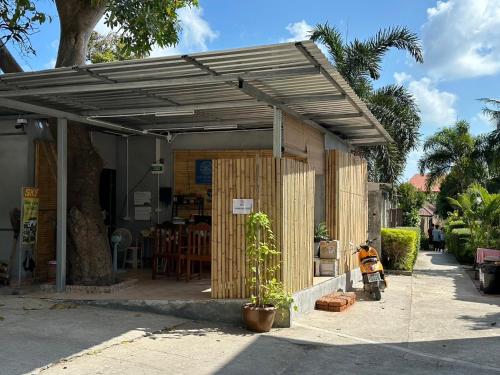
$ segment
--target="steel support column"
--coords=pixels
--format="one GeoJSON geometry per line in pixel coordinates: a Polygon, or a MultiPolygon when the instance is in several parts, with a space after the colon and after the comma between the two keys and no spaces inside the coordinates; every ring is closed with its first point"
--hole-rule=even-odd
{"type": "Polygon", "coordinates": [[[56,255],[57,266],[56,281],[56,287],[58,292],[64,292],[66,284],[66,260],[67,208],[67,120],[63,118],[58,118],[57,121],[57,231],[56,238],[57,242],[56,255]]]}
{"type": "Polygon", "coordinates": [[[283,115],[282,110],[276,107],[273,107],[274,114],[273,123],[273,156],[276,158],[282,158],[282,133],[283,115]]]}

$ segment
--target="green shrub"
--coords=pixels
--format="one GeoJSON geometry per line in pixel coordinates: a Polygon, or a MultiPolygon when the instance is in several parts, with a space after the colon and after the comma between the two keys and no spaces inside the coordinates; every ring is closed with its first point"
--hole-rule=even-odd
{"type": "MultiPolygon", "coordinates": [[[[422,236],[420,229],[421,228],[416,227],[412,227],[403,226],[399,227],[396,227],[396,229],[410,230],[415,232],[417,236],[417,251],[421,248],[421,244],[422,236]]],[[[415,259],[416,261],[416,256],[415,259]]]]}
{"type": "Polygon", "coordinates": [[[450,231],[454,229],[461,228],[466,228],[466,225],[464,221],[462,220],[458,220],[454,221],[449,221],[446,225],[446,230],[448,230],[450,231]]]}
{"type": "Polygon", "coordinates": [[[471,233],[470,229],[466,228],[458,228],[447,231],[445,237],[446,246],[449,252],[455,255],[458,261],[462,263],[474,263],[475,250],[470,242],[471,237],[471,233]]]}
{"type": "Polygon", "coordinates": [[[381,233],[382,239],[382,261],[387,269],[406,270],[412,271],[417,256],[420,244],[420,232],[418,228],[408,227],[402,228],[384,228],[381,233]]]}

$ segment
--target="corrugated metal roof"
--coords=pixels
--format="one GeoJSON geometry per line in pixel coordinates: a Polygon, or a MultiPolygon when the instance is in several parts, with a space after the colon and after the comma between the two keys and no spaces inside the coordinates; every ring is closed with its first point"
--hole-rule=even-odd
{"type": "Polygon", "coordinates": [[[388,143],[391,139],[389,135],[312,41],[305,41],[203,53],[69,67],[41,71],[0,75],[0,119],[13,113],[38,114],[54,117],[58,116],[122,132],[140,132],[193,131],[208,126],[236,125],[241,129],[272,127],[273,105],[321,130],[331,131],[355,145],[388,143]]]}

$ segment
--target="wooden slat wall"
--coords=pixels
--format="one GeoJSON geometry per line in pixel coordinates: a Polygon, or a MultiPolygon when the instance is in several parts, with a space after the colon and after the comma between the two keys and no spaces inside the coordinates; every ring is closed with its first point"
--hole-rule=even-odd
{"type": "Polygon", "coordinates": [[[291,116],[285,114],[283,122],[283,145],[285,149],[285,155],[288,155],[301,158],[309,163],[313,167],[317,174],[321,175],[325,175],[325,143],[324,136],[322,133],[308,125],[303,123],[291,116]]]}
{"type": "MultiPolygon", "coordinates": [[[[197,195],[205,198],[205,202],[204,206],[206,215],[211,212],[212,203],[207,198],[207,191],[212,186],[206,185],[196,184],[195,175],[196,170],[195,165],[196,160],[211,160],[224,159],[253,158],[257,156],[272,156],[272,150],[220,150],[216,151],[206,150],[183,150],[174,152],[174,194],[179,195],[197,195]]],[[[179,216],[188,218],[191,214],[196,213],[195,210],[185,209],[179,209],[179,216]]]]}
{"type": "Polygon", "coordinates": [[[282,229],[281,236],[283,263],[282,267],[283,281],[288,291],[293,292],[313,286],[313,278],[314,218],[315,170],[310,166],[295,160],[287,159],[282,159],[281,163],[282,185],[283,192],[281,205],[282,229]]]}
{"type": "Polygon", "coordinates": [[[281,251],[281,256],[274,258],[271,265],[275,265],[283,259],[278,277],[284,281],[286,288],[291,292],[311,286],[313,281],[312,269],[314,193],[314,170],[306,164],[295,160],[262,157],[257,158],[227,159],[213,160],[212,239],[212,298],[245,298],[249,296],[248,279],[249,275],[246,254],[245,233],[246,215],[232,215],[232,199],[239,198],[254,199],[255,210],[266,212],[272,220],[278,247],[281,251]]]}
{"type": "Polygon", "coordinates": [[[56,240],[55,236],[57,220],[57,170],[55,144],[51,142],[41,141],[35,141],[35,184],[39,189],[40,199],[39,214],[39,218],[35,256],[36,267],[35,270],[35,279],[39,281],[46,281],[48,274],[48,261],[56,259],[56,240]]]}
{"type": "Polygon", "coordinates": [[[349,242],[358,245],[367,240],[368,220],[367,165],[365,160],[352,154],[341,152],[337,150],[329,150],[326,154],[326,222],[330,235],[335,239],[339,240],[342,252],[340,267],[340,273],[344,273],[358,266],[357,256],[352,256],[353,249],[349,242]]]}

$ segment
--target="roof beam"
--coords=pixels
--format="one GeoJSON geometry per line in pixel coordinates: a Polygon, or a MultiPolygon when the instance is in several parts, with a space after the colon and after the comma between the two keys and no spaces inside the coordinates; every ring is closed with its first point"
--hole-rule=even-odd
{"type": "Polygon", "coordinates": [[[345,94],[336,95],[313,94],[305,95],[288,96],[276,98],[286,104],[293,104],[309,102],[323,101],[341,101],[347,99],[345,94]]]}
{"type": "Polygon", "coordinates": [[[260,103],[259,101],[251,99],[246,100],[237,100],[217,102],[211,102],[192,105],[163,106],[147,107],[138,107],[122,109],[99,110],[95,111],[87,111],[82,114],[91,117],[118,117],[126,115],[128,116],[133,115],[139,116],[148,115],[153,115],[159,112],[166,111],[170,112],[174,115],[176,111],[183,112],[193,110],[191,111],[216,109],[239,108],[254,107],[258,105],[267,105],[264,103],[260,103]]]}
{"type": "Polygon", "coordinates": [[[351,124],[350,124],[324,124],[329,128],[331,128],[335,130],[350,130],[348,129],[358,130],[371,129],[375,130],[372,125],[351,124]]]}
{"type": "Polygon", "coordinates": [[[360,112],[364,114],[363,115],[369,122],[373,124],[384,138],[389,142],[393,142],[392,138],[386,130],[382,126],[367,115],[364,112],[360,106],[353,99],[336,81],[321,65],[309,52],[303,45],[302,42],[296,42],[295,45],[308,60],[315,66],[319,69],[321,74],[341,93],[346,94],[346,98],[350,104],[360,112]]]}
{"type": "Polygon", "coordinates": [[[273,98],[250,84],[242,79],[240,78],[238,87],[242,91],[258,100],[264,101],[271,106],[276,107],[280,109],[284,112],[300,120],[318,130],[324,133],[329,132],[324,127],[312,120],[295,111],[288,107],[282,102],[273,98]]]}
{"type": "MultiPolygon", "coordinates": [[[[101,74],[96,73],[87,67],[73,66],[72,69],[74,70],[90,76],[108,83],[115,84],[119,82],[108,77],[101,74]]],[[[162,97],[151,93],[146,92],[141,89],[133,90],[133,91],[144,95],[150,98],[162,101],[175,105],[179,103],[177,103],[167,98],[162,97]]]]}
{"type": "Polygon", "coordinates": [[[2,106],[5,107],[21,111],[27,111],[37,113],[51,117],[60,118],[64,118],[68,120],[86,124],[94,126],[130,134],[147,135],[147,132],[137,129],[116,124],[99,120],[92,119],[72,113],[51,108],[45,107],[11,99],[2,99],[2,106]]]}
{"type": "MultiPolygon", "coordinates": [[[[308,124],[323,133],[329,132],[324,127],[309,119],[297,112],[286,106],[285,103],[268,95],[245,81],[245,77],[243,74],[238,77],[238,88],[243,92],[259,101],[263,101],[269,105],[281,110],[286,113],[308,124]]],[[[219,73],[202,64],[193,57],[183,56],[184,59],[204,71],[205,71],[213,77],[220,77],[219,73]]],[[[316,66],[313,68],[320,72],[320,68],[316,66]]],[[[231,81],[225,83],[232,85],[231,81]]]]}
{"type": "Polygon", "coordinates": [[[370,137],[372,138],[351,138],[346,140],[350,143],[350,144],[358,146],[369,145],[383,145],[387,144],[387,141],[383,138],[376,138],[370,137]]]}
{"type": "Polygon", "coordinates": [[[185,128],[200,126],[220,126],[231,125],[254,126],[265,126],[272,127],[272,118],[268,121],[261,121],[253,119],[252,120],[246,119],[248,120],[230,120],[208,121],[204,120],[196,121],[183,122],[159,123],[141,126],[141,129],[148,130],[169,130],[169,128],[178,128],[187,127],[185,128]]]}
{"type": "Polygon", "coordinates": [[[321,115],[309,114],[304,115],[314,120],[335,120],[348,119],[364,117],[363,113],[340,113],[336,114],[327,114],[321,115]]]}
{"type": "Polygon", "coordinates": [[[319,69],[315,67],[308,67],[306,68],[291,68],[251,73],[235,74],[222,74],[217,76],[207,75],[183,78],[174,78],[162,80],[149,80],[118,83],[111,83],[89,84],[66,86],[56,86],[32,89],[28,88],[0,91],[0,98],[13,98],[17,97],[42,95],[99,92],[121,90],[146,89],[187,85],[200,84],[237,82],[239,78],[254,80],[265,78],[279,78],[289,76],[319,74],[319,69]]]}

